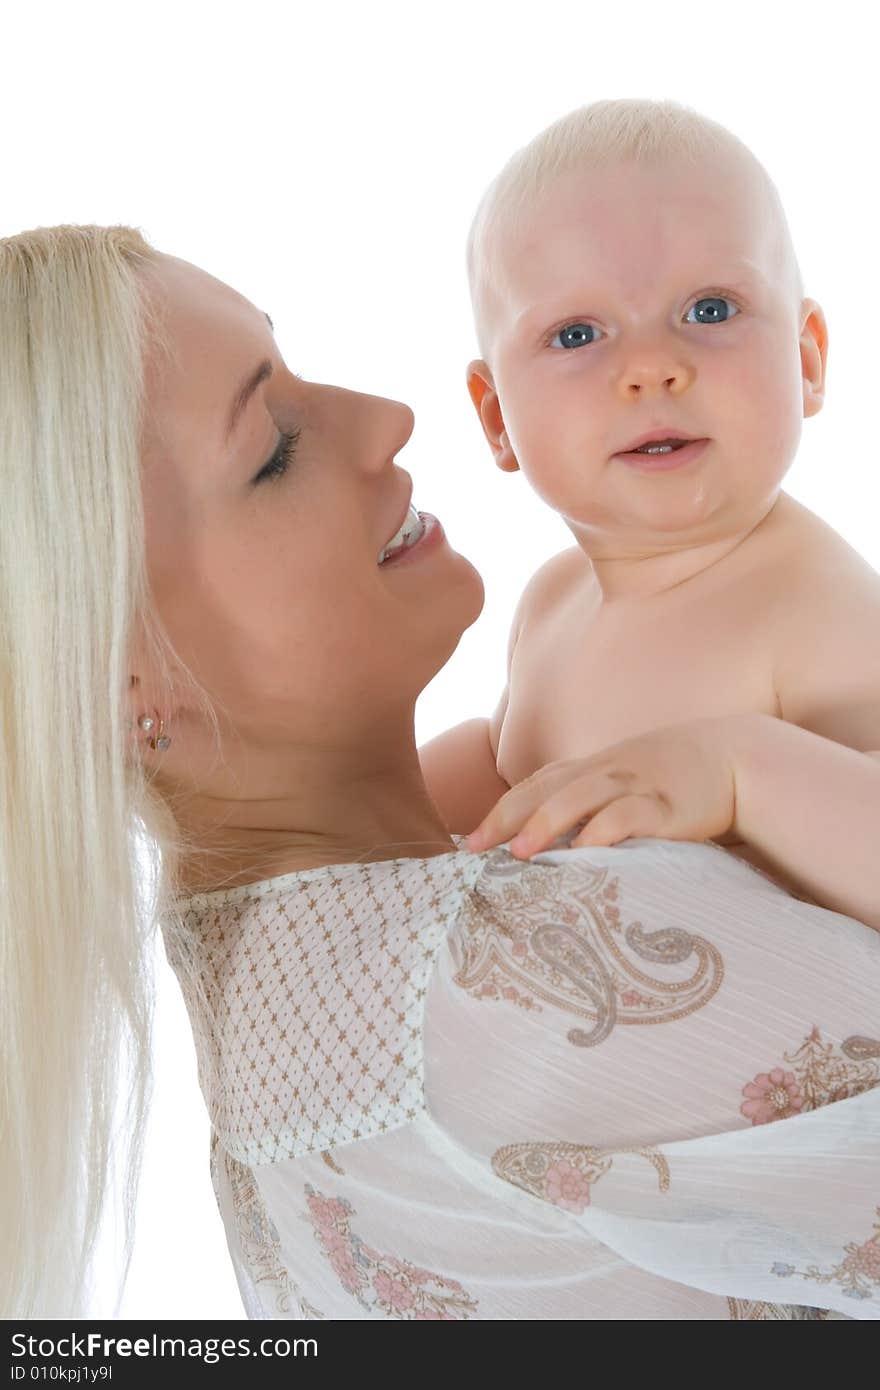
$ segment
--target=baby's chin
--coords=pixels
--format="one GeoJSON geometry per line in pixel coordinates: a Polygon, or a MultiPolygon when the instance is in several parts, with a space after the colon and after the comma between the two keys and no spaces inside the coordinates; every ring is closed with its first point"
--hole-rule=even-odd
{"type": "Polygon", "coordinates": [[[578,543],[588,549],[598,542],[619,541],[624,552],[632,545],[654,538],[677,541],[683,545],[701,540],[709,533],[715,538],[729,532],[733,534],[752,518],[758,520],[766,507],[760,507],[756,499],[724,493],[702,485],[696,485],[689,490],[672,495],[652,496],[626,494],[603,498],[603,505],[579,508],[573,514],[562,516],[578,543]]]}

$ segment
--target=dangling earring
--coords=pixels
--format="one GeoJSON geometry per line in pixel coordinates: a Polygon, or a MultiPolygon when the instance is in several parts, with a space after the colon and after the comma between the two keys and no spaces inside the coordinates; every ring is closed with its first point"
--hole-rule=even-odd
{"type": "MultiPolygon", "coordinates": [[[[170,744],[171,738],[163,733],[164,723],[156,710],[159,726],[157,736],[148,738],[147,742],[152,749],[164,752],[170,744]]],[[[147,714],[139,716],[138,723],[139,728],[145,732],[152,730],[155,724],[155,719],[147,714]]]]}

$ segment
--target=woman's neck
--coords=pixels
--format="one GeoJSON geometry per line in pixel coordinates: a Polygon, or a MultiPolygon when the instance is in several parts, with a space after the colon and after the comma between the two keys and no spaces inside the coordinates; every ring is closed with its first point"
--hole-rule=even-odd
{"type": "Polygon", "coordinates": [[[243,792],[240,773],[236,772],[237,796],[225,794],[217,782],[208,793],[173,798],[176,818],[194,846],[182,856],[177,880],[184,893],[208,892],[333,863],[378,861],[396,858],[431,858],[456,848],[425,786],[414,738],[391,756],[339,759],[326,749],[319,754],[288,761],[286,776],[254,777],[254,759],[249,759],[251,783],[243,792]]]}

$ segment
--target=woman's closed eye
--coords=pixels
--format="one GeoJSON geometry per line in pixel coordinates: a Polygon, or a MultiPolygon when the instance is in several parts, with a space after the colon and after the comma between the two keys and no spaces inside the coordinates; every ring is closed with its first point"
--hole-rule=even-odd
{"type": "Polygon", "coordinates": [[[287,470],[295,455],[296,447],[302,431],[298,428],[291,432],[282,434],[277,447],[272,456],[255,477],[252,485],[256,485],[268,478],[276,478],[282,476],[287,470]]]}
{"type": "MultiPolygon", "coordinates": [[[[740,313],[740,308],[734,300],[725,296],[704,296],[697,300],[686,313],[684,321],[701,325],[723,323],[740,313]],[[701,310],[705,317],[692,319],[688,316],[702,306],[710,306],[701,310]],[[720,306],[728,306],[733,311],[723,310],[720,306]]],[[[556,330],[549,342],[549,346],[572,349],[591,344],[596,341],[596,328],[590,323],[583,321],[573,321],[556,330]]]]}

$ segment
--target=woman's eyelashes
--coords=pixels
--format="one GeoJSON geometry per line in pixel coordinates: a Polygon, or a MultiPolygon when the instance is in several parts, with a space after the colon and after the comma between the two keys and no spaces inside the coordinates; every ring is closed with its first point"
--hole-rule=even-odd
{"type": "MultiPolygon", "coordinates": [[[[698,324],[725,323],[741,311],[735,300],[725,296],[704,296],[696,301],[687,312],[684,321],[698,324]],[[706,316],[695,319],[689,317],[697,309],[706,316]],[[717,306],[731,306],[732,314],[717,306]]],[[[591,344],[597,340],[595,336],[597,331],[593,325],[584,321],[572,321],[554,332],[548,346],[572,349],[591,344]]]]}
{"type": "Polygon", "coordinates": [[[282,476],[287,470],[295,455],[296,447],[302,431],[298,428],[291,432],[282,434],[275,452],[253,480],[254,486],[268,478],[276,478],[282,476]]]}

